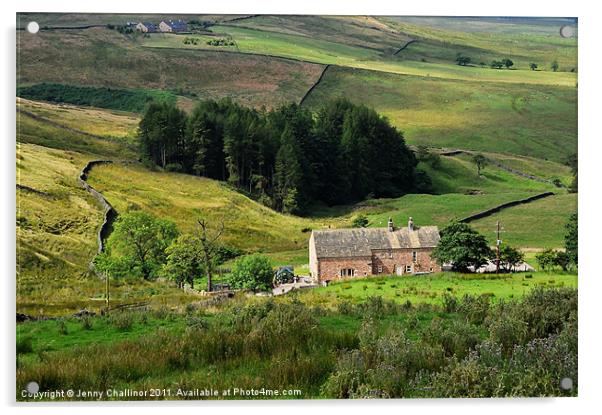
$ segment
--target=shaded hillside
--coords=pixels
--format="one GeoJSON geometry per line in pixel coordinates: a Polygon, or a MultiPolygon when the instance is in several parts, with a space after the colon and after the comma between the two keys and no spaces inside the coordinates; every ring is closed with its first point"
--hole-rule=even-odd
{"type": "Polygon", "coordinates": [[[130,89],[144,88],[149,89],[160,89],[195,98],[221,98],[227,96],[246,105],[273,107],[292,101],[298,101],[320,74],[322,66],[268,57],[225,54],[212,51],[192,53],[178,50],[141,48],[139,42],[143,41],[140,34],[124,35],[103,27],[85,30],[53,31],[32,35],[26,32],[18,32],[20,50],[18,61],[17,83],[21,85],[44,82],[130,89]]]}

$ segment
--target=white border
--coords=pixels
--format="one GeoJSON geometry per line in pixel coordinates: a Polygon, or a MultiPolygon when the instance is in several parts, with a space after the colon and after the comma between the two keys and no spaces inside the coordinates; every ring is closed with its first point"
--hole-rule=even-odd
{"type": "Polygon", "coordinates": [[[432,413],[491,414],[517,412],[576,413],[600,406],[602,393],[597,388],[601,385],[600,346],[600,304],[602,300],[602,277],[599,264],[601,240],[599,207],[602,200],[596,193],[600,188],[600,161],[602,136],[600,122],[600,73],[602,66],[598,45],[602,38],[600,16],[592,2],[568,1],[528,2],[524,0],[509,0],[497,2],[471,1],[466,0],[415,2],[368,0],[307,0],[287,4],[283,1],[257,0],[249,1],[239,0],[198,2],[145,0],[105,0],[95,3],[78,0],[22,0],[17,4],[2,4],[2,51],[0,63],[3,84],[0,114],[2,118],[2,179],[0,183],[3,194],[0,247],[4,301],[2,305],[5,335],[1,345],[4,362],[0,382],[3,405],[8,406],[8,412],[58,414],[102,414],[125,411],[123,407],[151,414],[163,414],[168,406],[176,406],[178,413],[199,413],[216,410],[229,412],[294,414],[339,409],[346,412],[384,411],[432,413]],[[14,148],[15,124],[14,90],[15,86],[15,15],[16,11],[60,12],[150,13],[234,13],[325,14],[509,16],[575,16],[579,18],[579,134],[580,180],[579,211],[580,216],[579,347],[579,397],[559,399],[511,399],[370,401],[218,402],[122,404],[104,403],[98,406],[80,404],[64,406],[52,405],[34,405],[15,407],[14,352],[14,332],[15,288],[14,277],[15,245],[15,152],[14,148]]]}

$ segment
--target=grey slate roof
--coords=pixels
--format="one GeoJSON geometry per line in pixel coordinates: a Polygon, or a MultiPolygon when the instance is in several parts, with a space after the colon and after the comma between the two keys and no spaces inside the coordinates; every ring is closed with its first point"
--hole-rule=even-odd
{"type": "Polygon", "coordinates": [[[179,32],[188,30],[187,29],[187,23],[182,20],[166,20],[168,21],[163,21],[171,27],[174,32],[179,32]]]}
{"type": "Polygon", "coordinates": [[[142,22],[143,25],[147,28],[149,32],[157,32],[157,27],[154,23],[148,22],[142,22]]]}
{"type": "Polygon", "coordinates": [[[431,248],[436,246],[440,239],[438,227],[434,226],[422,226],[411,231],[406,227],[398,229],[391,232],[386,228],[364,228],[342,229],[314,230],[313,232],[317,258],[352,257],[370,257],[373,250],[382,250],[408,248],[431,248]]]}

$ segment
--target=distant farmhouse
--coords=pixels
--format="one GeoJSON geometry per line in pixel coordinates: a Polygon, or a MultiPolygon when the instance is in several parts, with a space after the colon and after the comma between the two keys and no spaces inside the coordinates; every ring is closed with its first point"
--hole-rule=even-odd
{"type": "Polygon", "coordinates": [[[163,20],[159,25],[159,30],[162,32],[167,32],[172,33],[183,32],[187,31],[187,25],[185,21],[179,20],[163,20]]]}
{"type": "Polygon", "coordinates": [[[148,22],[139,22],[136,26],[136,30],[140,32],[147,33],[153,33],[158,31],[158,29],[156,25],[152,23],[148,22]]]}
{"type": "Polygon", "coordinates": [[[420,227],[414,226],[413,219],[409,218],[407,227],[395,228],[392,219],[389,219],[387,228],[363,228],[316,230],[312,232],[309,242],[309,264],[311,277],[318,282],[325,283],[335,279],[363,276],[385,274],[398,275],[440,272],[441,268],[431,257],[431,252],[440,240],[439,229],[435,226],[426,226],[420,227]]]}

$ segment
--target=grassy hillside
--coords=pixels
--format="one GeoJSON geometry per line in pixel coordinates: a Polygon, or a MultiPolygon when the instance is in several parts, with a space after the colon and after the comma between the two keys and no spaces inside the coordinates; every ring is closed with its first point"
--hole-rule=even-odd
{"type": "Polygon", "coordinates": [[[194,53],[183,50],[142,48],[140,42],[144,40],[141,34],[124,35],[104,27],[85,30],[65,30],[42,32],[34,36],[24,31],[17,33],[19,47],[17,81],[18,85],[46,82],[65,84],[132,89],[148,89],[168,91],[196,99],[229,97],[246,105],[273,107],[292,101],[298,101],[320,74],[322,66],[266,57],[225,54],[211,51],[194,53]]]}
{"type": "Polygon", "coordinates": [[[230,23],[231,25],[307,37],[313,39],[317,39],[370,49],[378,51],[384,55],[391,55],[411,39],[405,34],[395,30],[375,17],[367,16],[276,16],[261,15],[243,20],[230,23]]]}
{"type": "MultiPolygon", "coordinates": [[[[77,184],[76,178],[87,157],[77,152],[55,150],[35,145],[22,144],[17,146],[17,183],[27,189],[17,189],[17,310],[38,313],[52,313],[55,306],[60,303],[60,310],[80,302],[83,292],[89,293],[89,286],[87,273],[89,261],[96,252],[96,233],[102,221],[102,213],[92,197],[77,184]]],[[[95,288],[101,289],[100,282],[95,288]]]]}
{"type": "MultiPolygon", "coordinates": [[[[451,61],[434,63],[424,62],[420,60],[406,60],[396,57],[383,57],[381,51],[347,44],[285,33],[265,31],[245,27],[223,26],[212,26],[211,31],[234,40],[237,46],[230,49],[249,54],[263,54],[303,60],[323,64],[330,64],[348,67],[400,74],[449,79],[475,80],[487,82],[526,83],[553,85],[576,86],[576,74],[564,72],[535,72],[525,68],[521,70],[495,70],[487,68],[458,66],[451,61]]],[[[212,48],[201,38],[197,44],[184,44],[184,37],[179,35],[153,34],[143,40],[143,45],[153,49],[171,48],[203,50],[212,48]]]]}
{"type": "MultiPolygon", "coordinates": [[[[440,164],[434,167],[430,164],[425,162],[420,163],[418,168],[426,172],[432,180],[434,192],[439,194],[452,193],[485,195],[490,194],[514,193],[518,190],[528,192],[562,191],[550,183],[545,183],[529,179],[502,169],[492,164],[484,167],[479,177],[475,164],[470,155],[440,156],[440,164]]],[[[558,177],[568,181],[570,177],[567,171],[568,167],[551,162],[540,162],[534,161],[526,172],[548,179],[546,168],[556,165],[558,177]]],[[[512,167],[523,168],[520,162],[523,158],[502,155],[495,153],[484,153],[492,159],[504,163],[508,160],[518,160],[512,167]]]]}
{"type": "Polygon", "coordinates": [[[190,232],[196,228],[196,220],[200,217],[206,218],[215,227],[222,219],[225,225],[224,242],[244,249],[256,251],[286,251],[305,247],[310,233],[301,231],[307,228],[328,226],[328,221],[317,221],[280,214],[248,198],[224,184],[214,180],[182,174],[158,172],[153,172],[137,165],[113,165],[96,167],[89,176],[89,182],[97,189],[114,205],[118,212],[125,212],[130,207],[139,207],[159,217],[170,219],[177,223],[181,231],[190,232]]]}
{"type": "Polygon", "coordinates": [[[577,38],[562,38],[558,32],[562,25],[576,26],[571,20],[550,20],[524,19],[517,22],[492,19],[471,19],[431,18],[418,20],[405,17],[389,17],[382,20],[411,37],[417,40],[399,55],[401,59],[424,60],[435,62],[454,62],[457,53],[462,53],[472,58],[472,64],[478,66],[482,62],[489,66],[491,61],[510,57],[514,62],[514,69],[529,69],[529,64],[533,62],[538,64],[538,70],[551,71],[550,65],[555,60],[559,63],[560,71],[570,71],[577,68],[577,38]]]}
{"type": "Polygon", "coordinates": [[[137,115],[129,113],[117,111],[110,111],[93,108],[84,108],[72,105],[64,104],[54,104],[17,98],[17,108],[71,129],[98,136],[123,139],[126,141],[133,141],[135,137],[138,124],[140,120],[137,115]]]}
{"type": "Polygon", "coordinates": [[[495,240],[494,232],[497,220],[501,221],[503,232],[501,237],[504,242],[513,246],[547,248],[560,248],[564,247],[565,226],[568,221],[569,216],[577,211],[577,194],[560,194],[524,205],[513,207],[488,217],[473,222],[472,226],[484,233],[493,244],[495,240]]]}
{"type": "Polygon", "coordinates": [[[118,159],[127,158],[134,158],[136,154],[134,145],[126,140],[118,138],[117,139],[91,136],[34,118],[25,113],[17,112],[17,143],[30,143],[52,148],[89,154],[92,157],[106,157],[118,159]]]}
{"type": "Polygon", "coordinates": [[[330,67],[322,79],[303,104],[315,109],[326,99],[340,96],[371,106],[388,117],[402,131],[410,144],[424,144],[436,147],[461,148],[485,151],[526,155],[563,162],[567,155],[575,152],[577,144],[577,92],[575,88],[524,84],[514,84],[430,78],[387,74],[371,71],[360,71],[346,68],[330,67]]]}

